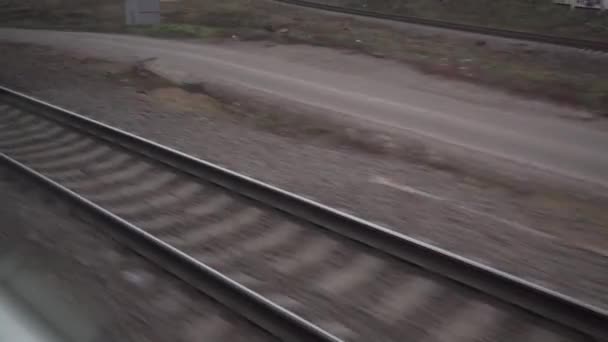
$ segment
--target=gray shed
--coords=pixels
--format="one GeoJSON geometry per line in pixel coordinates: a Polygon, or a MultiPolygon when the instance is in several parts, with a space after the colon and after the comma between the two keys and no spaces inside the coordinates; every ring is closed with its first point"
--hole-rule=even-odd
{"type": "Polygon", "coordinates": [[[160,23],[160,0],[125,0],[125,5],[126,25],[154,25],[160,23]]]}

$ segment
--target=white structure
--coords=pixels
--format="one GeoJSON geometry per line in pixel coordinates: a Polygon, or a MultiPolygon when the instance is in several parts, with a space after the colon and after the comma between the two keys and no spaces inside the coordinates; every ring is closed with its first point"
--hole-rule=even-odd
{"type": "Polygon", "coordinates": [[[125,0],[125,5],[126,25],[154,25],[160,23],[160,0],[125,0]]]}
{"type": "Polygon", "coordinates": [[[608,0],[553,0],[554,3],[568,5],[573,8],[577,7],[584,8],[599,9],[603,10],[608,9],[608,0]]]}

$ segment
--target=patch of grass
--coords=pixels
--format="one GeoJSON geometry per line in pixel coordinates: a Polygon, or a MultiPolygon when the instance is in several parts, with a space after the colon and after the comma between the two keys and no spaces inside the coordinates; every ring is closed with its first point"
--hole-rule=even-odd
{"type": "Polygon", "coordinates": [[[317,2],[387,13],[404,15],[466,23],[469,24],[558,35],[587,39],[608,40],[608,13],[602,13],[598,11],[582,9],[571,9],[567,6],[556,5],[550,0],[467,0],[449,1],[410,0],[404,1],[364,0],[312,0],[317,2]]]}
{"type": "Polygon", "coordinates": [[[196,38],[200,39],[219,38],[225,37],[226,33],[224,29],[217,27],[212,27],[203,25],[187,24],[159,24],[161,25],[128,27],[127,32],[157,37],[172,38],[196,38]]]}
{"type": "Polygon", "coordinates": [[[95,0],[3,0],[0,5],[0,22],[2,26],[37,28],[68,29],[76,29],[92,31],[114,31],[121,30],[124,26],[124,2],[120,0],[105,0],[101,1],[95,0]]]}

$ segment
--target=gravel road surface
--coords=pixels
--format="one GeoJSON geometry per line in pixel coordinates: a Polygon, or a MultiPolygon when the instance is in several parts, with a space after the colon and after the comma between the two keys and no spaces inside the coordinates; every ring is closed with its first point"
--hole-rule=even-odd
{"type": "MultiPolygon", "coordinates": [[[[439,168],[419,163],[406,154],[395,156],[363,150],[354,146],[309,137],[292,128],[270,129],[258,126],[258,121],[236,115],[202,94],[194,94],[161,82],[150,88],[149,83],[158,82],[124,73],[125,65],[92,59],[88,53],[70,53],[28,45],[3,44],[1,60],[5,67],[0,70],[0,82],[165,144],[193,154],[330,205],[386,225],[394,229],[602,306],[607,306],[606,273],[594,271],[607,268],[608,259],[605,254],[608,239],[606,198],[571,185],[547,186],[537,184],[534,172],[513,173],[513,182],[501,182],[496,174],[478,175],[464,174],[450,167],[439,168]]],[[[497,165],[485,160],[484,165],[497,165]]]]}
{"type": "MultiPolygon", "coordinates": [[[[604,132],[540,115],[563,116],[576,116],[575,111],[554,106],[519,101],[519,106],[510,104],[513,98],[470,86],[458,92],[449,89],[465,99],[451,96],[434,81],[431,89],[427,85],[429,78],[391,61],[376,60],[366,65],[350,64],[341,53],[318,49],[313,63],[290,57],[282,48],[255,48],[239,45],[229,47],[191,44],[120,35],[4,29],[0,33],[0,39],[43,44],[75,50],[101,58],[124,60],[131,58],[155,59],[150,65],[154,70],[179,82],[215,81],[255,90],[269,96],[278,97],[359,119],[399,129],[415,135],[463,147],[535,166],[557,173],[608,186],[608,163],[603,146],[608,145],[608,138],[604,132]]],[[[453,83],[447,86],[459,88],[465,85],[453,83]]]]}

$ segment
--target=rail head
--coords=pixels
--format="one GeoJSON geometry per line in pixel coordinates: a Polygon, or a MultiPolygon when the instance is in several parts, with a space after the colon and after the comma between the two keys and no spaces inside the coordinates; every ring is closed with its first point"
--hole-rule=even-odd
{"type": "Polygon", "coordinates": [[[223,274],[177,249],[74,192],[66,188],[38,172],[0,152],[0,163],[1,163],[40,183],[85,211],[96,219],[107,224],[110,229],[111,236],[131,249],[192,286],[203,293],[211,297],[281,340],[285,341],[318,342],[342,342],[342,340],[286,309],[234,281],[223,274]]]}
{"type": "Polygon", "coordinates": [[[59,123],[84,131],[102,140],[117,144],[130,151],[158,161],[191,175],[211,182],[259,202],[292,215],[356,241],[380,250],[406,262],[417,265],[439,275],[467,286],[592,337],[598,341],[604,341],[608,335],[608,311],[490,267],[368,221],[339,211],[319,203],[214,164],[91,119],[7,88],[0,86],[0,96],[6,101],[12,100],[22,106],[28,106],[31,110],[59,123]]]}

